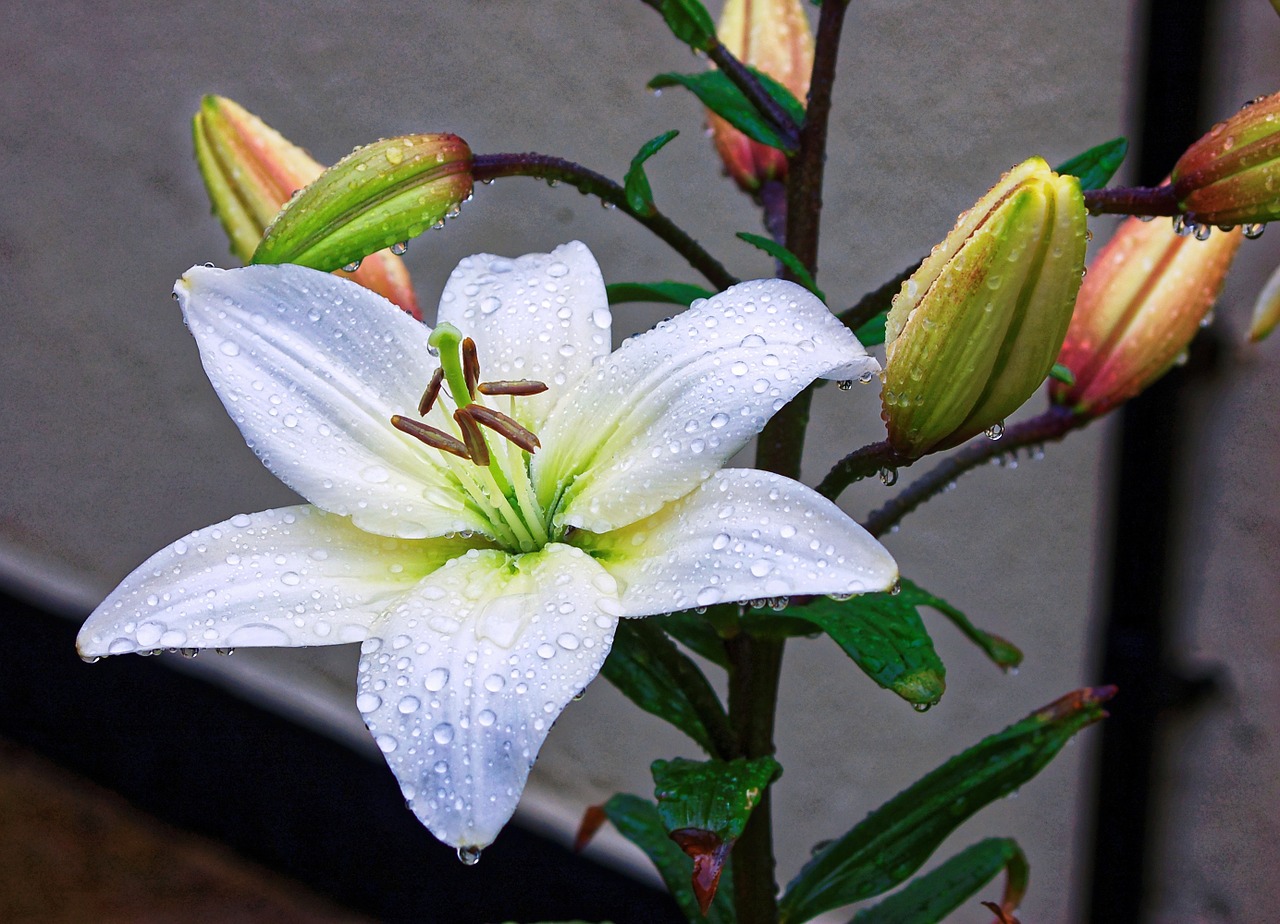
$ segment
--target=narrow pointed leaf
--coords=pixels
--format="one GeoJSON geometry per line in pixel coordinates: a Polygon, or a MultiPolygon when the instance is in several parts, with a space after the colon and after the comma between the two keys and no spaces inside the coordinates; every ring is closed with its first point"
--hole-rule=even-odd
{"type": "MultiPolygon", "coordinates": [[[[1003,869],[1008,869],[1011,883],[1019,877],[1025,885],[1027,866],[1025,856],[1014,840],[1005,838],[989,838],[971,846],[928,873],[913,880],[901,890],[874,906],[860,910],[849,924],[937,924],[985,885],[1003,869]]],[[[1016,906],[1016,902],[1011,905],[1005,904],[1007,911],[1016,906]]]]}
{"type": "Polygon", "coordinates": [[[913,602],[888,593],[872,593],[841,601],[824,597],[815,599],[808,605],[790,608],[788,614],[812,623],[831,637],[873,681],[918,707],[927,708],[935,704],[945,691],[945,667],[938,656],[913,602]]]}
{"type": "Polygon", "coordinates": [[[253,263],[294,263],[330,271],[357,262],[369,254],[415,237],[456,211],[471,192],[471,152],[463,140],[452,135],[432,134],[386,139],[361,147],[331,167],[287,203],[265,233],[252,258],[253,263]]]}
{"type": "Polygon", "coordinates": [[[717,893],[720,879],[731,850],[768,786],[781,774],[781,766],[771,757],[725,761],[657,760],[651,765],[659,813],[670,837],[694,862],[690,885],[704,914],[717,893]]]}
{"type": "Polygon", "coordinates": [[[905,578],[900,583],[901,590],[898,599],[915,607],[928,606],[943,614],[969,639],[981,648],[988,658],[1003,670],[1017,667],[1023,659],[1023,653],[1016,646],[999,636],[983,631],[972,624],[965,614],[944,600],[926,591],[905,578]]]}
{"type": "Polygon", "coordinates": [[[887,311],[880,313],[866,321],[854,332],[855,336],[864,347],[883,344],[886,336],[887,311]]]}
{"type": "Polygon", "coordinates": [[[732,615],[736,620],[737,603],[710,608],[707,614],[701,614],[690,611],[682,611],[659,617],[650,617],[646,622],[655,624],[685,647],[719,666],[728,669],[728,658],[724,646],[724,640],[716,630],[711,618],[719,611],[734,610],[732,615]]]}
{"type": "Polygon", "coordinates": [[[1055,172],[1074,176],[1079,179],[1081,191],[1099,189],[1106,186],[1122,164],[1128,149],[1128,141],[1122,137],[1117,137],[1094,147],[1068,160],[1058,167],[1055,172]]]}
{"type": "Polygon", "coordinates": [[[632,160],[624,181],[625,194],[629,205],[635,213],[646,217],[654,214],[655,210],[652,191],[643,167],[643,163],[679,134],[677,130],[671,130],[647,141],[632,160]]]}
{"type": "Polygon", "coordinates": [[[956,756],[878,808],[846,834],[819,850],[792,881],[780,901],[780,921],[784,924],[799,924],[825,911],[884,893],[913,874],[952,831],[980,808],[1007,795],[1036,775],[1077,732],[1107,715],[1101,705],[1115,693],[1114,687],[1080,689],[1062,698],[956,756]]]}
{"type": "MultiPolygon", "coordinates": [[[[753,140],[789,153],[795,153],[767,117],[760,113],[735,84],[719,70],[694,74],[663,73],[650,80],[648,86],[654,90],[674,86],[683,86],[693,92],[706,107],[722,117],[753,140]]],[[[793,94],[777,81],[753,68],[752,71],[769,95],[800,125],[804,119],[804,107],[793,94]]]]}
{"type": "Polygon", "coordinates": [[[715,25],[713,19],[699,0],[645,0],[646,3],[659,11],[673,34],[694,49],[704,51],[710,50],[716,42],[715,25]]]}
{"type": "Polygon", "coordinates": [[[1071,370],[1065,365],[1060,363],[1055,363],[1049,372],[1049,377],[1066,385],[1071,386],[1075,384],[1075,377],[1071,370]]]}
{"type": "Polygon", "coordinates": [[[817,286],[815,279],[799,258],[788,249],[770,238],[747,232],[740,232],[735,236],[770,255],[792,271],[797,281],[824,302],[826,297],[817,286]]]}
{"type": "Polygon", "coordinates": [[[610,305],[632,302],[645,302],[680,305],[686,307],[698,298],[710,298],[714,293],[699,286],[667,280],[655,283],[615,283],[605,286],[610,305]]]}
{"type": "Polygon", "coordinates": [[[679,650],[652,620],[621,620],[611,650],[602,670],[603,676],[639,707],[682,730],[710,755],[722,755],[731,752],[733,736],[724,709],[714,691],[696,664],[679,650]]]}
{"type": "Polygon", "coordinates": [[[732,890],[731,869],[725,869],[721,877],[720,888],[705,917],[701,912],[691,884],[693,861],[669,836],[656,806],[647,800],[628,794],[617,794],[605,804],[604,811],[617,830],[646,854],[654,864],[672,896],[690,921],[706,921],[712,924],[733,924],[736,919],[731,902],[732,890]]]}

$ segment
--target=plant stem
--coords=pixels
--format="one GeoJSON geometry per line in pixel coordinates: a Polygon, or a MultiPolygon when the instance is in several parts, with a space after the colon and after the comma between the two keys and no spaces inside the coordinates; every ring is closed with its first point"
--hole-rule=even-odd
{"type": "Polygon", "coordinates": [[[816,488],[818,493],[833,501],[852,483],[888,470],[894,471],[912,464],[918,458],[900,454],[886,440],[864,446],[841,459],[828,473],[816,488]]]}
{"type": "Polygon", "coordinates": [[[633,210],[629,204],[622,186],[606,177],[567,159],[533,153],[475,155],[472,162],[472,178],[480,183],[503,177],[522,176],[539,178],[552,182],[563,182],[586,194],[590,194],[628,214],[680,254],[717,289],[724,289],[740,281],[731,274],[695,240],[656,209],[647,215],[633,210]]]}
{"type": "Polygon", "coordinates": [[[1122,187],[1084,191],[1085,206],[1091,214],[1116,214],[1162,216],[1173,216],[1181,213],[1171,184],[1157,187],[1122,187]]]}
{"type": "Polygon", "coordinates": [[[980,437],[965,445],[933,469],[911,484],[893,499],[872,513],[862,525],[875,537],[881,536],[926,501],[943,491],[964,473],[996,457],[1013,452],[1020,448],[1060,440],[1074,430],[1082,427],[1094,419],[1056,406],[1052,406],[1042,414],[1007,428],[999,441],[980,437]]]}
{"type": "Polygon", "coordinates": [[[893,299],[900,290],[904,282],[911,277],[924,261],[917,261],[877,288],[867,293],[853,306],[838,314],[838,318],[851,330],[856,330],[872,318],[890,308],[893,299]]]}

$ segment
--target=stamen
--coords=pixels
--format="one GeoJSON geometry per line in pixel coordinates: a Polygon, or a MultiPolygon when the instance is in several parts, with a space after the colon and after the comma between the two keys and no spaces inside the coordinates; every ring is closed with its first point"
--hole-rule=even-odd
{"type": "Polygon", "coordinates": [[[418,415],[424,418],[431,409],[439,395],[444,377],[444,367],[437,367],[433,373],[431,379],[418,404],[418,415]]]}
{"type": "Polygon", "coordinates": [[[482,424],[531,454],[540,446],[540,442],[535,434],[507,415],[480,404],[472,404],[467,407],[466,412],[476,422],[482,424]]]}
{"type": "Polygon", "coordinates": [[[474,400],[476,393],[476,388],[480,374],[480,365],[476,345],[472,338],[468,337],[462,341],[461,349],[463,365],[463,369],[468,395],[474,400]]]}
{"type": "Polygon", "coordinates": [[[478,466],[485,467],[490,464],[490,457],[487,445],[475,419],[471,414],[476,405],[470,405],[465,408],[460,408],[454,412],[453,416],[462,434],[469,458],[478,466]]]}
{"type": "Polygon", "coordinates": [[[478,390],[481,394],[490,395],[533,396],[547,391],[548,387],[545,383],[532,380],[500,380],[502,381],[483,382],[478,385],[478,390]]]}
{"type": "Polygon", "coordinates": [[[432,448],[453,454],[467,460],[472,458],[467,446],[452,436],[433,427],[400,415],[392,415],[391,424],[398,430],[414,437],[432,448]]]}

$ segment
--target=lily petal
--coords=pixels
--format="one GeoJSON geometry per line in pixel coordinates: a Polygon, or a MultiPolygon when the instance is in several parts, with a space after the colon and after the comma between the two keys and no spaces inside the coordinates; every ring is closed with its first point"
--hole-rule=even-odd
{"type": "Polygon", "coordinates": [[[193,267],[174,288],[211,383],[253,450],[276,476],[318,507],[350,518],[360,528],[386,536],[419,538],[486,529],[485,522],[466,507],[438,453],[427,449],[389,425],[392,414],[412,413],[436,365],[428,352],[428,329],[379,296],[346,279],[293,265],[262,265],[233,270],[193,267]]]}
{"type": "Polygon", "coordinates": [[[629,618],[727,602],[805,594],[851,594],[888,590],[898,578],[898,569],[892,557],[879,543],[835,505],[802,484],[771,473],[754,470],[725,469],[710,477],[700,488],[652,516],[620,530],[584,540],[592,552],[623,585],[622,601],[629,618]]]}
{"type": "Polygon", "coordinates": [[[371,535],[353,526],[351,521],[305,504],[245,515],[194,532],[151,557],[124,580],[91,615],[79,632],[76,647],[84,657],[172,648],[219,648],[342,644],[363,640],[376,620],[423,577],[475,544],[460,540],[409,541],[371,535]]]}
{"type": "Polygon", "coordinates": [[[441,297],[436,323],[451,323],[477,342],[483,377],[488,380],[532,379],[547,384],[548,391],[539,396],[525,397],[515,403],[515,417],[536,432],[564,389],[585,375],[595,361],[609,354],[611,347],[611,317],[604,282],[593,255],[583,243],[575,241],[559,246],[550,254],[529,254],[513,259],[483,253],[463,259],[452,272],[441,297]]]}
{"type": "Polygon", "coordinates": [[[616,596],[617,584],[599,564],[579,549],[554,543],[536,553],[515,557],[499,551],[472,552],[435,572],[403,600],[362,647],[357,704],[415,814],[440,839],[457,847],[479,848],[489,844],[512,815],[538,751],[558,714],[599,671],[611,644],[621,606],[616,596]]]}
{"type": "Polygon", "coordinates": [[[695,488],[762,429],[769,418],[815,378],[838,373],[855,377],[878,368],[856,339],[815,296],[793,283],[772,279],[741,283],[628,341],[563,395],[539,434],[545,449],[534,457],[531,469],[543,509],[556,510],[555,522],[602,533],[635,522],[695,488]]]}

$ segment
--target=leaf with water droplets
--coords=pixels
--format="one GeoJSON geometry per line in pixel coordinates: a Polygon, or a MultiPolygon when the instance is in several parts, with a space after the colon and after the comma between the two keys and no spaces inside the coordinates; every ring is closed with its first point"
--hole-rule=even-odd
{"type": "MultiPolygon", "coordinates": [[[[754,141],[794,154],[794,149],[777,131],[770,120],[757,109],[728,77],[718,70],[694,74],[663,73],[650,80],[648,86],[657,89],[673,86],[683,86],[693,92],[706,107],[723,118],[754,141]]],[[[749,68],[768,95],[788,113],[795,124],[802,124],[805,116],[804,106],[787,88],[773,78],[753,68],[749,68]]]]}
{"type": "Polygon", "coordinates": [[[606,286],[608,300],[611,305],[631,302],[644,302],[679,305],[687,307],[695,300],[709,298],[715,294],[699,286],[667,280],[655,283],[613,283],[606,286]]]}
{"type": "Polygon", "coordinates": [[[1077,732],[1107,715],[1101,705],[1115,693],[1114,686],[1076,690],[959,754],[873,811],[846,834],[820,849],[788,885],[779,905],[781,922],[799,924],[825,911],[878,895],[899,884],[920,867],[951,832],[984,805],[1010,794],[1037,774],[1077,732]]]}
{"type": "Polygon", "coordinates": [[[781,775],[782,769],[774,758],[766,756],[753,759],[694,761],[681,758],[654,761],[651,767],[660,817],[669,835],[694,861],[691,883],[701,910],[705,914],[717,891],[723,868],[735,841],[740,837],[753,809],[759,802],[768,786],[781,775]]]}
{"type": "Polygon", "coordinates": [[[786,247],[767,237],[749,232],[738,232],[735,236],[773,257],[791,271],[796,281],[825,302],[825,294],[819,289],[813,276],[800,259],[786,247]]]}
{"type": "Polygon", "coordinates": [[[602,670],[603,676],[639,707],[682,730],[709,754],[725,754],[732,750],[733,735],[724,710],[716,694],[696,664],[677,649],[655,622],[644,620],[623,620],[618,627],[610,654],[602,670]]]}
{"type": "Polygon", "coordinates": [[[1061,175],[1072,175],[1079,179],[1081,190],[1086,191],[1104,188],[1124,161],[1128,148],[1128,141],[1123,137],[1118,137],[1093,147],[1066,161],[1056,168],[1055,172],[1061,175]]]}
{"type": "Polygon", "coordinates": [[[458,209],[471,193],[471,152],[463,140],[450,134],[421,134],[381,140],[355,150],[326,171],[288,202],[269,227],[251,258],[253,263],[295,263],[323,270],[334,270],[362,259],[369,254],[414,238],[458,209]]]}
{"type": "Polygon", "coordinates": [[[909,580],[903,579],[900,583],[900,592],[894,599],[914,607],[928,606],[943,614],[971,641],[980,647],[983,651],[996,665],[1005,670],[1018,667],[1024,656],[1019,648],[999,636],[983,631],[972,624],[964,613],[946,601],[926,591],[909,580]]]}
{"type": "Polygon", "coordinates": [[[647,141],[633,158],[624,180],[625,194],[629,205],[633,212],[644,217],[652,216],[656,212],[651,188],[643,164],[680,133],[675,130],[670,130],[647,141]]]}
{"type": "Polygon", "coordinates": [[[645,852],[654,864],[671,894],[689,921],[705,920],[711,924],[733,924],[736,918],[732,903],[732,869],[727,867],[721,875],[720,888],[704,916],[691,884],[693,861],[669,836],[658,809],[653,803],[631,794],[619,794],[612,797],[603,807],[610,821],[621,834],[645,852]]]}
{"type": "Polygon", "coordinates": [[[969,847],[929,872],[914,879],[898,892],[874,906],[860,910],[849,924],[937,924],[979,890],[1003,869],[1007,870],[1008,882],[1000,908],[1009,913],[1015,910],[1026,887],[1029,870],[1025,855],[1014,840],[1007,838],[988,838],[969,847]]]}

